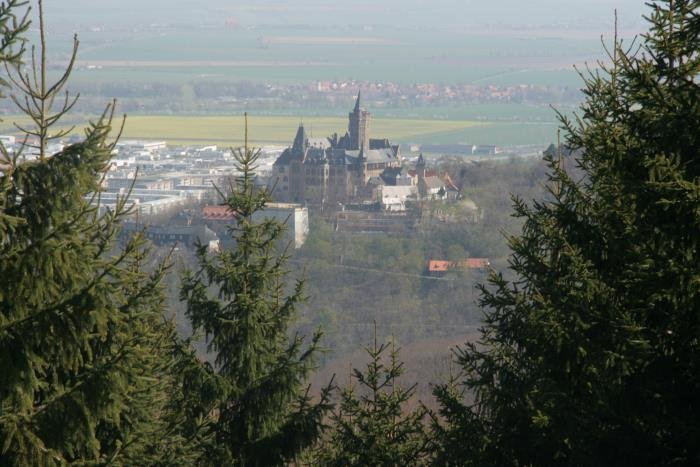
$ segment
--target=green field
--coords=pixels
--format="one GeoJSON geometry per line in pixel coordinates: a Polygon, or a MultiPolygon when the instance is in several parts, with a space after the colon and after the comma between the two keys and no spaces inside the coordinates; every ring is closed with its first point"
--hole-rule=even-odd
{"type": "MultiPolygon", "coordinates": [[[[524,83],[575,86],[581,81],[571,65],[592,62],[603,56],[598,33],[587,39],[571,37],[523,37],[519,34],[493,34],[485,30],[465,31],[417,30],[394,27],[365,30],[354,28],[329,29],[320,24],[303,28],[275,26],[231,29],[223,27],[223,22],[216,27],[142,28],[127,33],[119,29],[96,32],[80,30],[81,48],[78,55],[78,65],[73,76],[74,82],[153,82],[182,83],[208,81],[224,82],[245,80],[274,83],[295,83],[319,80],[357,80],[376,81],[492,84],[505,85],[524,83]]],[[[72,31],[54,36],[53,61],[63,63],[72,38],[72,31]]]]}
{"type": "MultiPolygon", "coordinates": [[[[237,145],[242,143],[244,134],[244,119],[240,116],[132,116],[127,118],[122,138],[135,139],[163,139],[172,144],[206,144],[237,145]]],[[[456,121],[394,119],[377,119],[372,122],[371,131],[375,137],[387,137],[395,141],[407,141],[438,136],[443,133],[448,133],[488,125],[468,120],[456,121]]],[[[265,116],[249,116],[249,137],[253,144],[289,145],[293,139],[300,120],[295,117],[265,116]]],[[[321,137],[330,135],[335,132],[340,134],[345,132],[347,127],[347,119],[331,117],[308,117],[303,120],[306,129],[313,136],[321,137]]]]}
{"type": "MultiPolygon", "coordinates": [[[[409,143],[450,143],[495,144],[506,146],[529,144],[536,145],[546,145],[555,140],[557,124],[551,121],[538,123],[530,122],[497,122],[465,120],[442,120],[420,119],[376,118],[371,123],[371,137],[388,137],[392,142],[409,143]]],[[[132,116],[127,119],[123,138],[152,139],[163,139],[172,144],[200,144],[239,145],[243,140],[243,117],[223,116],[132,116]]],[[[290,145],[300,121],[298,117],[252,115],[249,119],[249,136],[254,145],[290,145]]],[[[311,136],[322,137],[336,133],[343,134],[347,127],[347,119],[332,117],[304,117],[303,122],[311,136]]]]}
{"type": "MultiPolygon", "coordinates": [[[[505,147],[516,145],[547,145],[555,140],[557,125],[553,119],[546,121],[492,121],[392,118],[373,118],[371,125],[371,137],[388,137],[391,141],[405,144],[414,143],[450,143],[495,144],[505,147]]],[[[201,145],[212,144],[237,146],[243,142],[244,121],[242,116],[156,116],[134,115],[127,118],[122,139],[152,139],[164,140],[173,145],[201,145]]],[[[253,114],[249,118],[249,140],[256,145],[289,145],[293,139],[298,125],[302,120],[310,136],[323,137],[336,133],[343,134],[347,127],[347,118],[308,116],[303,118],[288,116],[257,116],[253,114]]],[[[0,133],[18,133],[12,126],[13,121],[26,122],[26,118],[4,117],[0,127],[0,133]]],[[[74,116],[71,121],[64,122],[79,125],[73,132],[79,132],[87,118],[83,116],[74,116]]]]}

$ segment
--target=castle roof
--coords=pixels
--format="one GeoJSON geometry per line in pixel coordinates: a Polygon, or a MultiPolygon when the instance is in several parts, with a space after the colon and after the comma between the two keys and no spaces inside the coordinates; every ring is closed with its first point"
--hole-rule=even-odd
{"type": "Polygon", "coordinates": [[[300,124],[297,131],[293,144],[293,149],[297,151],[303,151],[308,144],[308,138],[305,131],[303,124],[300,124]]]}
{"type": "Polygon", "coordinates": [[[277,166],[284,165],[289,165],[292,161],[297,160],[303,160],[303,152],[299,153],[288,147],[282,153],[276,160],[273,165],[277,166]]]}
{"type": "Polygon", "coordinates": [[[346,158],[354,162],[360,159],[360,155],[368,163],[386,163],[396,161],[396,155],[393,148],[386,148],[384,149],[351,150],[344,150],[346,158]]]}
{"type": "MultiPolygon", "coordinates": [[[[370,139],[369,149],[350,150],[350,137],[349,132],[339,138],[335,135],[330,138],[310,138],[306,132],[304,126],[300,124],[296,133],[292,146],[284,150],[274,164],[276,166],[288,165],[295,161],[305,164],[322,164],[329,163],[333,165],[353,165],[363,162],[371,164],[386,163],[393,163],[399,161],[399,145],[391,145],[388,139],[370,139]]],[[[361,111],[361,92],[359,91],[353,112],[361,111]]]]}
{"type": "Polygon", "coordinates": [[[308,143],[310,147],[323,149],[327,149],[331,147],[331,141],[327,138],[308,138],[308,143]]]}
{"type": "Polygon", "coordinates": [[[385,138],[381,139],[376,139],[370,138],[369,141],[369,148],[372,149],[383,149],[391,147],[389,140],[385,138]]]}
{"type": "Polygon", "coordinates": [[[360,110],[361,92],[362,91],[358,90],[358,94],[354,108],[353,112],[357,114],[360,110]]]}

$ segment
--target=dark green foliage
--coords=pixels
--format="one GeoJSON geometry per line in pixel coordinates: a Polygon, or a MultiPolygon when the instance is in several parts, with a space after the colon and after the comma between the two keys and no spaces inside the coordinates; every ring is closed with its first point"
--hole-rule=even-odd
{"type": "Polygon", "coordinates": [[[356,388],[351,384],[341,391],[339,408],[331,417],[332,424],[330,433],[319,448],[317,464],[332,466],[390,466],[421,465],[427,463],[427,438],[425,433],[424,420],[427,414],[423,407],[413,410],[408,407],[413,397],[415,386],[403,389],[397,381],[404,371],[403,363],[399,361],[399,352],[392,342],[387,361],[386,354],[390,344],[377,345],[376,332],[373,346],[365,349],[370,359],[364,372],[354,368],[352,377],[360,387],[356,388]]]}
{"type": "MultiPolygon", "coordinates": [[[[182,436],[176,413],[169,412],[169,395],[175,379],[173,375],[176,339],[172,325],[163,320],[163,296],[161,282],[167,268],[164,263],[148,264],[148,249],[142,235],[135,235],[121,250],[114,245],[120,221],[130,214],[123,198],[114,209],[99,209],[95,202],[114,147],[108,140],[112,124],[113,106],[85,130],[85,139],[53,155],[46,152],[47,142],[62,132],[50,134],[51,127],[71,108],[70,99],[52,115],[51,105],[70,75],[70,66],[57,84],[46,83],[44,53],[34,66],[35,75],[21,75],[18,61],[9,56],[17,74],[10,74],[14,92],[26,97],[24,110],[36,125],[27,131],[38,137],[37,142],[23,147],[17,154],[1,150],[0,209],[0,465],[126,464],[131,465],[175,464],[170,455],[179,454],[183,459],[189,444],[182,436]]],[[[0,29],[6,40],[17,40],[6,30],[8,22],[0,20],[0,29]]],[[[43,21],[40,21],[41,51],[45,50],[43,21]]],[[[0,19],[8,12],[0,6],[0,19]]]]}
{"type": "Polygon", "coordinates": [[[141,429],[153,421],[140,412],[143,407],[158,408],[156,383],[166,371],[156,357],[163,352],[170,326],[162,322],[160,282],[165,269],[158,267],[149,275],[140,270],[139,263],[144,254],[144,240],[137,235],[115,256],[109,255],[125,206],[100,214],[87,197],[98,188],[100,176],[110,156],[111,146],[105,143],[110,127],[108,119],[102,119],[87,130],[86,139],[44,160],[13,165],[3,176],[3,214],[17,220],[16,227],[2,230],[0,257],[0,363],[3,377],[0,387],[0,436],[2,440],[1,463],[24,465],[48,464],[75,461],[102,461],[120,458],[145,440],[141,429]]]}
{"type": "Polygon", "coordinates": [[[216,373],[206,372],[216,383],[214,387],[204,384],[205,393],[218,392],[218,398],[208,426],[216,437],[207,461],[219,464],[256,465],[274,465],[290,461],[301,451],[316,440],[320,433],[321,419],[327,408],[327,390],[323,392],[320,402],[314,404],[304,385],[319,345],[320,333],[316,333],[308,346],[304,346],[304,339],[297,335],[290,340],[287,334],[297,306],[303,299],[303,281],[297,281],[290,293],[285,282],[287,253],[278,249],[285,224],[272,219],[254,217],[271,199],[268,190],[254,186],[254,171],[259,152],[246,146],[235,154],[240,175],[222,201],[235,215],[235,222],[228,229],[235,242],[235,248],[212,254],[202,245],[198,251],[199,271],[185,273],[180,297],[187,302],[187,314],[195,331],[202,330],[206,333],[210,351],[214,352],[216,373]]]}
{"type": "Polygon", "coordinates": [[[641,39],[641,50],[625,51],[617,40],[609,68],[584,76],[586,100],[575,123],[563,118],[569,148],[573,149],[584,178],[575,180],[563,169],[556,150],[545,157],[550,167],[550,200],[529,206],[516,199],[515,214],[526,221],[521,236],[509,239],[513,253],[510,264],[519,277],[511,283],[494,273],[480,300],[487,310],[481,345],[468,345],[457,352],[465,373],[464,386],[476,400],[465,406],[458,391],[443,386],[437,392],[447,424],[436,428],[441,440],[437,455],[438,465],[696,465],[700,463],[700,415],[696,398],[700,391],[700,257],[698,251],[700,224],[700,89],[697,79],[700,73],[700,1],[677,0],[652,4],[651,31],[641,39]]]}

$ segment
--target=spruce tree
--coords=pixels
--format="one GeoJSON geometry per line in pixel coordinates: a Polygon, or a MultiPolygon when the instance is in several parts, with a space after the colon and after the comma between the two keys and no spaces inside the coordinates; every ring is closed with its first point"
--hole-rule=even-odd
{"type": "Polygon", "coordinates": [[[441,442],[437,450],[437,465],[700,465],[700,377],[700,153],[700,21],[698,0],[671,0],[650,4],[650,31],[628,49],[616,37],[609,64],[583,75],[585,100],[576,120],[562,119],[566,134],[566,148],[556,148],[545,157],[550,167],[550,198],[530,206],[516,198],[515,214],[525,220],[522,235],[510,238],[510,267],[518,276],[512,283],[497,273],[490,276],[490,287],[482,289],[485,322],[480,345],[468,345],[457,351],[465,373],[463,389],[475,400],[467,404],[455,388],[442,387],[437,390],[446,424],[436,426],[441,442]],[[584,177],[573,178],[565,169],[568,158],[577,164],[584,177]]]}
{"type": "Polygon", "coordinates": [[[15,101],[33,123],[22,128],[28,137],[17,153],[1,147],[0,218],[0,465],[132,464],[156,464],[169,457],[162,451],[172,443],[182,450],[189,445],[178,436],[177,418],[167,415],[169,382],[176,381],[171,371],[175,362],[173,326],[163,320],[161,279],[167,268],[164,264],[155,264],[147,274],[144,265],[148,252],[143,235],[135,235],[120,249],[115,244],[120,221],[130,214],[125,197],[112,209],[100,209],[99,192],[115,143],[110,137],[115,106],[109,105],[103,115],[86,127],[83,140],[51,155],[48,151],[49,142],[65,135],[67,130],[55,127],[76,101],[67,93],[55,111],[53,105],[61,95],[70,75],[78,44],[76,39],[70,65],[55,83],[47,80],[46,44],[41,1],[39,5],[40,42],[37,54],[33,47],[28,70],[4,48],[27,23],[8,21],[10,12],[19,2],[10,2],[0,7],[0,29],[4,34],[2,45],[15,101]],[[169,429],[177,434],[164,441],[158,437],[169,429]]]}
{"type": "MultiPolygon", "coordinates": [[[[24,50],[24,35],[30,25],[28,17],[30,8],[20,11],[27,3],[20,0],[11,0],[0,4],[0,63],[5,67],[16,66],[20,64],[24,50]]],[[[0,164],[0,233],[9,232],[19,223],[19,219],[10,217],[4,212],[5,196],[9,181],[7,177],[1,176],[8,167],[4,164],[0,164]]],[[[4,78],[0,76],[0,99],[5,97],[4,93],[9,83],[4,78]]],[[[0,151],[5,155],[8,151],[0,141],[0,151]]],[[[0,236],[0,240],[5,238],[0,236]]]]}
{"type": "Polygon", "coordinates": [[[317,332],[306,347],[302,336],[287,336],[296,308],[303,299],[303,280],[297,280],[290,290],[286,280],[288,253],[281,245],[285,227],[283,222],[255,214],[262,212],[271,199],[271,193],[267,188],[256,186],[254,174],[260,151],[247,146],[247,116],[245,146],[233,152],[239,174],[226,192],[220,191],[223,205],[228,207],[235,220],[227,229],[235,243],[235,247],[212,254],[205,245],[197,249],[199,268],[196,272],[187,271],[183,277],[181,297],[187,304],[187,314],[195,331],[204,330],[210,351],[215,354],[216,384],[203,385],[209,393],[221,393],[210,426],[215,438],[209,461],[220,465],[277,465],[293,460],[301,451],[316,441],[320,433],[322,418],[327,409],[328,389],[323,390],[319,401],[313,404],[305,381],[313,366],[321,335],[317,332]]]}
{"type": "Polygon", "coordinates": [[[339,407],[331,416],[329,433],[317,452],[316,464],[328,466],[396,466],[427,464],[428,444],[424,423],[427,413],[423,406],[411,411],[408,406],[414,395],[416,384],[407,388],[401,386],[397,380],[404,372],[404,365],[399,359],[399,350],[391,343],[377,344],[376,331],[372,346],[365,349],[369,357],[365,372],[353,368],[352,379],[357,382],[357,388],[351,383],[340,394],[339,407]]]}

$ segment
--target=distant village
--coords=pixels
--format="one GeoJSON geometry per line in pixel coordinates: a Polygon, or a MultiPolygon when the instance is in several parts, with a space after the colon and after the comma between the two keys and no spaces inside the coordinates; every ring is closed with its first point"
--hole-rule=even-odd
{"type": "MultiPolygon", "coordinates": [[[[465,222],[478,223],[481,215],[479,207],[464,197],[460,188],[415,148],[410,148],[406,157],[400,146],[379,135],[371,135],[371,113],[363,106],[361,94],[357,95],[354,107],[348,116],[348,128],[341,134],[337,133],[321,138],[311,138],[301,123],[287,148],[263,147],[258,164],[257,183],[272,190],[274,200],[261,215],[275,218],[287,223],[289,239],[294,248],[300,248],[306,240],[309,230],[309,216],[318,216],[331,224],[336,231],[364,234],[409,235],[417,229],[433,223],[465,222]]],[[[93,200],[102,210],[113,209],[124,199],[132,211],[131,220],[123,226],[122,235],[127,236],[145,228],[146,234],[155,244],[191,247],[198,241],[215,250],[227,242],[226,227],[234,218],[221,203],[216,187],[225,190],[237,174],[231,149],[214,146],[170,146],[164,141],[121,140],[116,144],[108,173],[102,183],[102,192],[93,200]]],[[[22,144],[13,136],[0,136],[0,141],[11,151],[21,151],[22,144]]],[[[78,139],[70,137],[61,142],[52,144],[47,151],[54,154],[78,139]]],[[[444,262],[431,264],[430,273],[439,275],[448,269],[444,262]]],[[[31,141],[25,142],[21,158],[32,160],[31,141]]],[[[487,259],[469,263],[469,268],[483,267],[487,259]]],[[[497,151],[496,146],[487,148],[492,155],[497,151]]]]}

